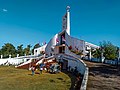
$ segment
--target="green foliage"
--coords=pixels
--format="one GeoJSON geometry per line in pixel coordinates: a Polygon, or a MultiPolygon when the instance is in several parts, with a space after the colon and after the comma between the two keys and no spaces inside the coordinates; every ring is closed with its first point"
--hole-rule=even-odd
{"type": "Polygon", "coordinates": [[[77,55],[81,55],[79,56],[83,55],[83,51],[79,50],[72,50],[70,51],[76,54],[77,55]]]}
{"type": "Polygon", "coordinates": [[[101,56],[101,50],[99,48],[95,50],[93,48],[91,51],[92,56],[96,58],[100,58],[101,56]]]}
{"type": "MultiPolygon", "coordinates": [[[[22,44],[18,46],[17,45],[17,49],[14,47],[15,46],[10,43],[7,43],[3,46],[2,47],[0,50],[0,55],[3,55],[3,58],[8,58],[10,54],[13,58],[14,57],[18,56],[16,55],[19,54],[19,56],[24,56],[26,53],[26,55],[30,55],[31,53],[31,48],[32,46],[30,44],[26,46],[28,47],[24,48],[23,49],[23,44],[22,44]]],[[[35,45],[32,50],[34,51],[34,49],[40,47],[39,43],[35,45]]]]}
{"type": "Polygon", "coordinates": [[[104,42],[100,42],[100,48],[95,50],[91,50],[92,54],[92,56],[96,58],[100,58],[101,57],[101,53],[103,53],[103,57],[104,55],[105,59],[112,60],[116,59],[118,56],[118,47],[114,46],[111,42],[107,41],[102,41],[104,42]]]}
{"type": "Polygon", "coordinates": [[[28,46],[24,49],[24,53],[27,55],[30,55],[31,53],[31,49],[30,51],[31,45],[26,45],[28,46]]]}
{"type": "Polygon", "coordinates": [[[40,44],[38,43],[34,45],[36,46],[32,47],[35,49],[40,47],[40,44]]]}
{"type": "Polygon", "coordinates": [[[110,42],[102,41],[104,42],[100,42],[100,44],[103,54],[106,59],[111,60],[112,58],[112,60],[117,58],[117,47],[115,46],[110,42]]]}
{"type": "Polygon", "coordinates": [[[10,43],[6,43],[3,47],[2,45],[1,54],[5,55],[4,56],[4,58],[8,58],[10,54],[11,55],[13,56],[11,57],[15,57],[16,55],[16,51],[15,47],[11,44],[10,43]]]}
{"type": "Polygon", "coordinates": [[[17,54],[19,54],[19,56],[23,56],[24,54],[23,44],[22,44],[18,46],[17,47],[17,54]]]}
{"type": "Polygon", "coordinates": [[[0,50],[0,56],[2,53],[0,48],[0,50]]]}
{"type": "Polygon", "coordinates": [[[70,78],[67,74],[60,72],[62,73],[54,74],[46,73],[46,71],[42,71],[44,72],[40,75],[39,74],[38,75],[39,71],[34,71],[37,73],[33,76],[31,75],[31,71],[30,71],[23,69],[17,69],[13,67],[9,66],[10,67],[6,67],[0,66],[0,90],[69,90],[69,89],[71,86],[71,78],[75,78],[71,75],[71,76],[70,78]],[[52,79],[55,82],[51,82],[52,79]],[[62,78],[62,80],[58,79],[61,78],[62,78]]]}
{"type": "Polygon", "coordinates": [[[81,51],[77,51],[76,54],[79,55],[83,55],[83,52],[80,50],[81,51]]]}

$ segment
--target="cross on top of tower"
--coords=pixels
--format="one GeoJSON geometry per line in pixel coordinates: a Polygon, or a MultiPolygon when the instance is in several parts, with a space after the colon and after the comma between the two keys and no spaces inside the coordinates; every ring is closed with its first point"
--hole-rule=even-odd
{"type": "Polygon", "coordinates": [[[66,6],[68,7],[66,8],[68,13],[70,10],[70,6],[66,6]]]}

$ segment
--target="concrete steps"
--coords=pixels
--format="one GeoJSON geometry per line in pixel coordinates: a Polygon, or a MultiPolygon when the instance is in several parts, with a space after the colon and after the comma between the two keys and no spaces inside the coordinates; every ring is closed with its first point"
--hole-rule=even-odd
{"type": "Polygon", "coordinates": [[[22,65],[17,67],[17,68],[22,69],[28,69],[32,66],[36,66],[36,63],[40,60],[35,60],[35,61],[22,65]]]}

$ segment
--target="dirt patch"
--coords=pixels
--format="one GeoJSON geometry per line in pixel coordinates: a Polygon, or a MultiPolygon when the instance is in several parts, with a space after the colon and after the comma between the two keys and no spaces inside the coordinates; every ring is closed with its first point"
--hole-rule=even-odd
{"type": "Polygon", "coordinates": [[[84,61],[87,65],[89,68],[89,74],[88,81],[87,90],[120,90],[120,79],[119,72],[120,72],[118,68],[119,67],[114,66],[101,63],[97,63],[86,61],[84,61]]]}

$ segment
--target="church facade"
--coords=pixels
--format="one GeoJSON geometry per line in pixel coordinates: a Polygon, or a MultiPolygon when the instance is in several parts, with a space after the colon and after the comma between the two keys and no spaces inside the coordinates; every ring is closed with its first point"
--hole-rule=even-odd
{"type": "Polygon", "coordinates": [[[34,50],[34,55],[38,55],[42,53],[40,52],[45,52],[45,54],[47,57],[60,54],[76,55],[76,53],[78,57],[79,56],[83,57],[88,56],[90,59],[91,57],[91,48],[94,49],[99,48],[99,46],[92,44],[83,40],[78,39],[70,36],[70,8],[71,7],[67,6],[66,14],[63,16],[62,21],[62,31],[54,36],[48,43],[48,44],[45,45],[34,50]]]}

